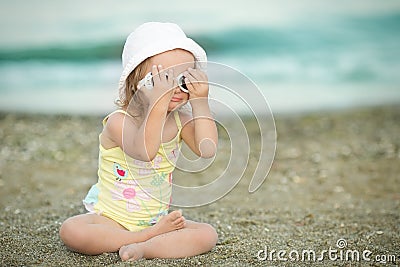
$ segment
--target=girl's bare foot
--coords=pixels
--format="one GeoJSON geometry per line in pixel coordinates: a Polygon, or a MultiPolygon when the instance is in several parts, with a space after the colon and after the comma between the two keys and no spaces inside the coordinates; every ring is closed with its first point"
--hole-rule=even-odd
{"type": "MultiPolygon", "coordinates": [[[[153,226],[148,230],[151,230],[153,234],[151,235],[155,236],[167,233],[172,231],[181,229],[185,227],[185,219],[182,215],[182,211],[178,210],[170,213],[162,217],[159,222],[153,226]]],[[[143,243],[134,243],[129,245],[121,247],[119,251],[120,258],[124,261],[132,261],[141,259],[144,255],[143,243]]]]}
{"type": "Polygon", "coordinates": [[[182,215],[182,211],[180,210],[176,210],[162,217],[159,222],[158,222],[153,226],[152,227],[155,234],[156,235],[164,234],[165,233],[176,230],[182,229],[185,225],[185,219],[182,215]]]}
{"type": "Polygon", "coordinates": [[[142,248],[141,248],[139,244],[134,243],[126,246],[122,246],[119,251],[119,255],[122,261],[134,261],[143,258],[144,252],[142,248]]]}

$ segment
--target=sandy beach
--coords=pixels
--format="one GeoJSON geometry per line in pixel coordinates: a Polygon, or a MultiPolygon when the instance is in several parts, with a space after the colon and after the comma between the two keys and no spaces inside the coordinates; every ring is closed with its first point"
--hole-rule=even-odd
{"type": "MultiPolygon", "coordinates": [[[[139,266],[310,266],[399,266],[400,259],[400,106],[383,106],[331,112],[324,112],[296,115],[275,115],[278,138],[276,156],[268,178],[257,192],[250,195],[247,191],[249,178],[245,177],[229,194],[220,200],[204,207],[183,209],[184,215],[194,220],[210,223],[218,230],[219,241],[215,249],[209,253],[194,257],[172,260],[158,259],[137,261],[139,266]]],[[[1,113],[0,121],[0,266],[127,266],[131,264],[121,262],[117,253],[109,253],[97,256],[87,256],[71,252],[60,241],[58,231],[61,224],[67,217],[85,212],[81,202],[90,186],[96,182],[98,143],[98,135],[101,129],[101,116],[31,115],[1,113]]],[[[196,179],[201,181],[204,177],[200,174],[196,179]]]]}

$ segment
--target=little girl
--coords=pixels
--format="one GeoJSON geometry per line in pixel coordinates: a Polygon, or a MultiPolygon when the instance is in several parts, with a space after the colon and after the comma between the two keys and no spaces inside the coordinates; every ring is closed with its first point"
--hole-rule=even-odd
{"type": "Polygon", "coordinates": [[[207,60],[205,52],[197,43],[187,37],[176,24],[151,22],[143,24],[127,37],[122,56],[124,68],[119,83],[120,97],[118,103],[120,108],[107,116],[103,121],[103,130],[100,135],[98,181],[89,191],[83,202],[89,213],[75,216],[68,219],[61,225],[60,236],[67,247],[74,251],[90,255],[119,251],[122,260],[136,260],[142,258],[178,258],[197,255],[210,251],[216,244],[218,238],[215,229],[211,225],[186,220],[179,210],[168,213],[171,200],[172,175],[182,139],[193,152],[202,157],[214,157],[218,139],[216,126],[209,109],[207,76],[203,71],[207,60]],[[177,111],[189,101],[193,114],[177,111]]]}

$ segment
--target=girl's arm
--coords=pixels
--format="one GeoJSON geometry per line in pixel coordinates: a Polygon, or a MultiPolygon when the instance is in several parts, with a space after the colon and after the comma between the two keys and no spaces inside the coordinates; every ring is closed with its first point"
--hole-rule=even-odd
{"type": "MultiPolygon", "coordinates": [[[[120,113],[113,114],[109,119],[103,132],[130,157],[144,161],[151,161],[156,155],[162,141],[162,132],[165,122],[169,103],[173,93],[173,79],[167,79],[164,73],[159,74],[162,70],[162,66],[152,66],[152,73],[155,87],[151,90],[141,89],[145,93],[149,100],[148,112],[141,125],[137,125],[133,118],[120,113]]],[[[168,72],[168,77],[174,77],[172,68],[168,72]]],[[[134,105],[136,103],[130,103],[134,105]]]]}
{"type": "Polygon", "coordinates": [[[200,70],[190,69],[183,74],[186,78],[185,81],[189,90],[189,100],[191,104],[193,112],[193,118],[190,122],[186,124],[182,130],[182,137],[185,142],[196,155],[206,158],[213,157],[216,153],[218,141],[218,135],[215,122],[211,114],[208,102],[208,94],[209,88],[206,74],[200,70]]]}

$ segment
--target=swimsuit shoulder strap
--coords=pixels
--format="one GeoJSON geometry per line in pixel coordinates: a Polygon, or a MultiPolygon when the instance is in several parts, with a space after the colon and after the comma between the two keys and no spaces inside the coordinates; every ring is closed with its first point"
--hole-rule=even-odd
{"type": "Polygon", "coordinates": [[[182,128],[182,124],[180,118],[179,113],[178,111],[174,111],[174,116],[176,124],[178,128],[178,130],[181,130],[182,128]]]}
{"type": "Polygon", "coordinates": [[[104,127],[104,125],[105,125],[109,117],[113,114],[117,113],[121,113],[127,115],[127,116],[132,117],[129,113],[124,110],[120,109],[118,109],[114,111],[105,117],[102,122],[104,127]]]}

